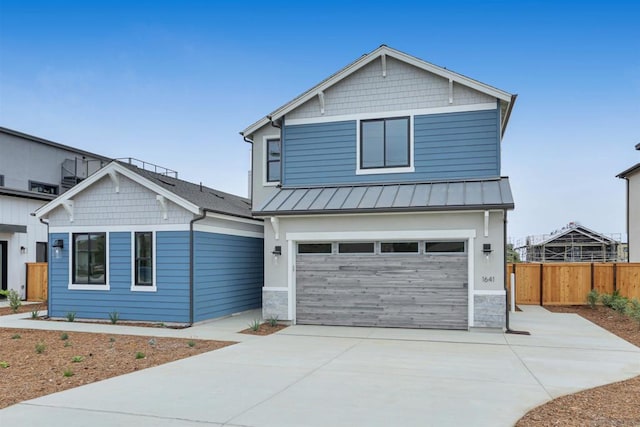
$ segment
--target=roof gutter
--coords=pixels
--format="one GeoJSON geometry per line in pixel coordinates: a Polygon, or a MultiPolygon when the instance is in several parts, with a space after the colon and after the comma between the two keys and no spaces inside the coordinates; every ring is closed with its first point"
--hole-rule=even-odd
{"type": "Polygon", "coordinates": [[[374,208],[370,209],[329,210],[271,211],[252,211],[253,215],[258,217],[303,215],[352,214],[390,213],[415,212],[460,211],[491,210],[514,210],[514,204],[501,204],[499,205],[488,205],[444,206],[422,207],[407,208],[385,209],[374,208]]]}
{"type": "Polygon", "coordinates": [[[506,110],[504,119],[503,123],[501,127],[501,138],[503,137],[506,130],[506,127],[518,95],[514,94],[515,95],[511,95],[511,99],[506,110]]]}

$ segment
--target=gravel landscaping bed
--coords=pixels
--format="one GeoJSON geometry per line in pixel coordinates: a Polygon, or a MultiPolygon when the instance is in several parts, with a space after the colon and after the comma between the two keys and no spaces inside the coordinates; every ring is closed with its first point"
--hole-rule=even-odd
{"type": "MultiPolygon", "coordinates": [[[[628,380],[587,390],[555,399],[530,411],[516,423],[516,427],[563,426],[569,427],[588,426],[592,427],[607,426],[625,426],[636,427],[640,426],[640,376],[628,380]]],[[[640,347],[640,327],[637,322],[606,307],[597,306],[593,309],[587,306],[547,306],[548,311],[562,313],[575,313],[611,332],[635,345],[640,347]]]]}

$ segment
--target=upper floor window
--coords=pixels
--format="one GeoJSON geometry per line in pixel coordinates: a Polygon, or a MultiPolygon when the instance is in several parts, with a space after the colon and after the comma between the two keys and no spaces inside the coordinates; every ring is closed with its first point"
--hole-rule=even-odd
{"type": "Polygon", "coordinates": [[[271,183],[275,183],[281,181],[281,142],[279,138],[268,138],[266,141],[266,182],[271,183]]]}
{"type": "Polygon", "coordinates": [[[135,277],[134,286],[153,286],[153,232],[135,232],[135,277]]]}
{"type": "Polygon", "coordinates": [[[360,124],[360,169],[410,167],[410,122],[409,117],[401,117],[399,118],[390,118],[370,120],[362,120],[360,124]]]}
{"type": "Polygon", "coordinates": [[[0,186],[4,186],[4,175],[1,175],[0,173],[0,186]]]}
{"type": "Polygon", "coordinates": [[[32,191],[46,194],[59,195],[59,187],[56,185],[49,184],[33,181],[29,181],[29,190],[32,191]]]}
{"type": "Polygon", "coordinates": [[[74,233],[73,235],[72,284],[98,285],[105,285],[107,272],[106,265],[106,233],[74,233]]]}

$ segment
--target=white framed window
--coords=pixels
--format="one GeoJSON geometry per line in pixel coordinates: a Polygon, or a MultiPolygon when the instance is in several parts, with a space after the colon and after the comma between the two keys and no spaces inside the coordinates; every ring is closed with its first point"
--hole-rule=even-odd
{"type": "Polygon", "coordinates": [[[281,154],[282,148],[280,136],[278,135],[263,136],[263,186],[274,186],[279,184],[281,180],[281,154]]]}
{"type": "Polygon", "coordinates": [[[375,242],[338,242],[338,254],[360,254],[375,253],[375,242]]]}
{"type": "Polygon", "coordinates": [[[380,253],[384,254],[387,253],[398,253],[402,254],[411,253],[419,254],[419,242],[415,241],[416,242],[380,242],[380,253]]]}
{"type": "Polygon", "coordinates": [[[58,195],[59,193],[59,188],[57,185],[44,183],[30,180],[29,183],[29,190],[35,192],[47,194],[58,195]]]}
{"type": "Polygon", "coordinates": [[[298,254],[332,254],[332,243],[298,243],[298,254]]]}
{"type": "Polygon", "coordinates": [[[132,278],[131,291],[152,292],[157,292],[156,279],[156,237],[154,231],[141,231],[139,232],[132,232],[132,278]]]}
{"type": "Polygon", "coordinates": [[[72,233],[71,237],[70,276],[71,274],[69,289],[82,290],[109,290],[108,273],[108,233],[104,232],[82,232],[80,233],[72,233]]]}
{"type": "Polygon", "coordinates": [[[356,174],[404,173],[414,171],[414,157],[413,116],[358,119],[357,124],[357,161],[356,174]]]}
{"type": "Polygon", "coordinates": [[[464,241],[426,241],[425,244],[425,253],[464,253],[466,248],[464,247],[466,246],[464,241]]]}

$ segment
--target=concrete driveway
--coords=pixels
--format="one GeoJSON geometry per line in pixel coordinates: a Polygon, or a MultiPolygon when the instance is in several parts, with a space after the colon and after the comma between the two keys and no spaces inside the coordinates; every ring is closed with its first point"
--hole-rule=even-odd
{"type": "MultiPolygon", "coordinates": [[[[0,411],[0,426],[39,425],[74,427],[135,425],[140,426],[245,426],[249,427],[286,426],[510,426],[529,409],[560,395],[640,375],[640,349],[575,315],[550,313],[539,307],[525,307],[525,311],[512,316],[512,328],[531,331],[531,336],[496,333],[360,328],[294,326],[274,335],[252,339],[217,351],[21,403],[0,411]]],[[[210,331],[221,323],[213,322],[189,329],[193,337],[216,335],[210,331]]]]}

